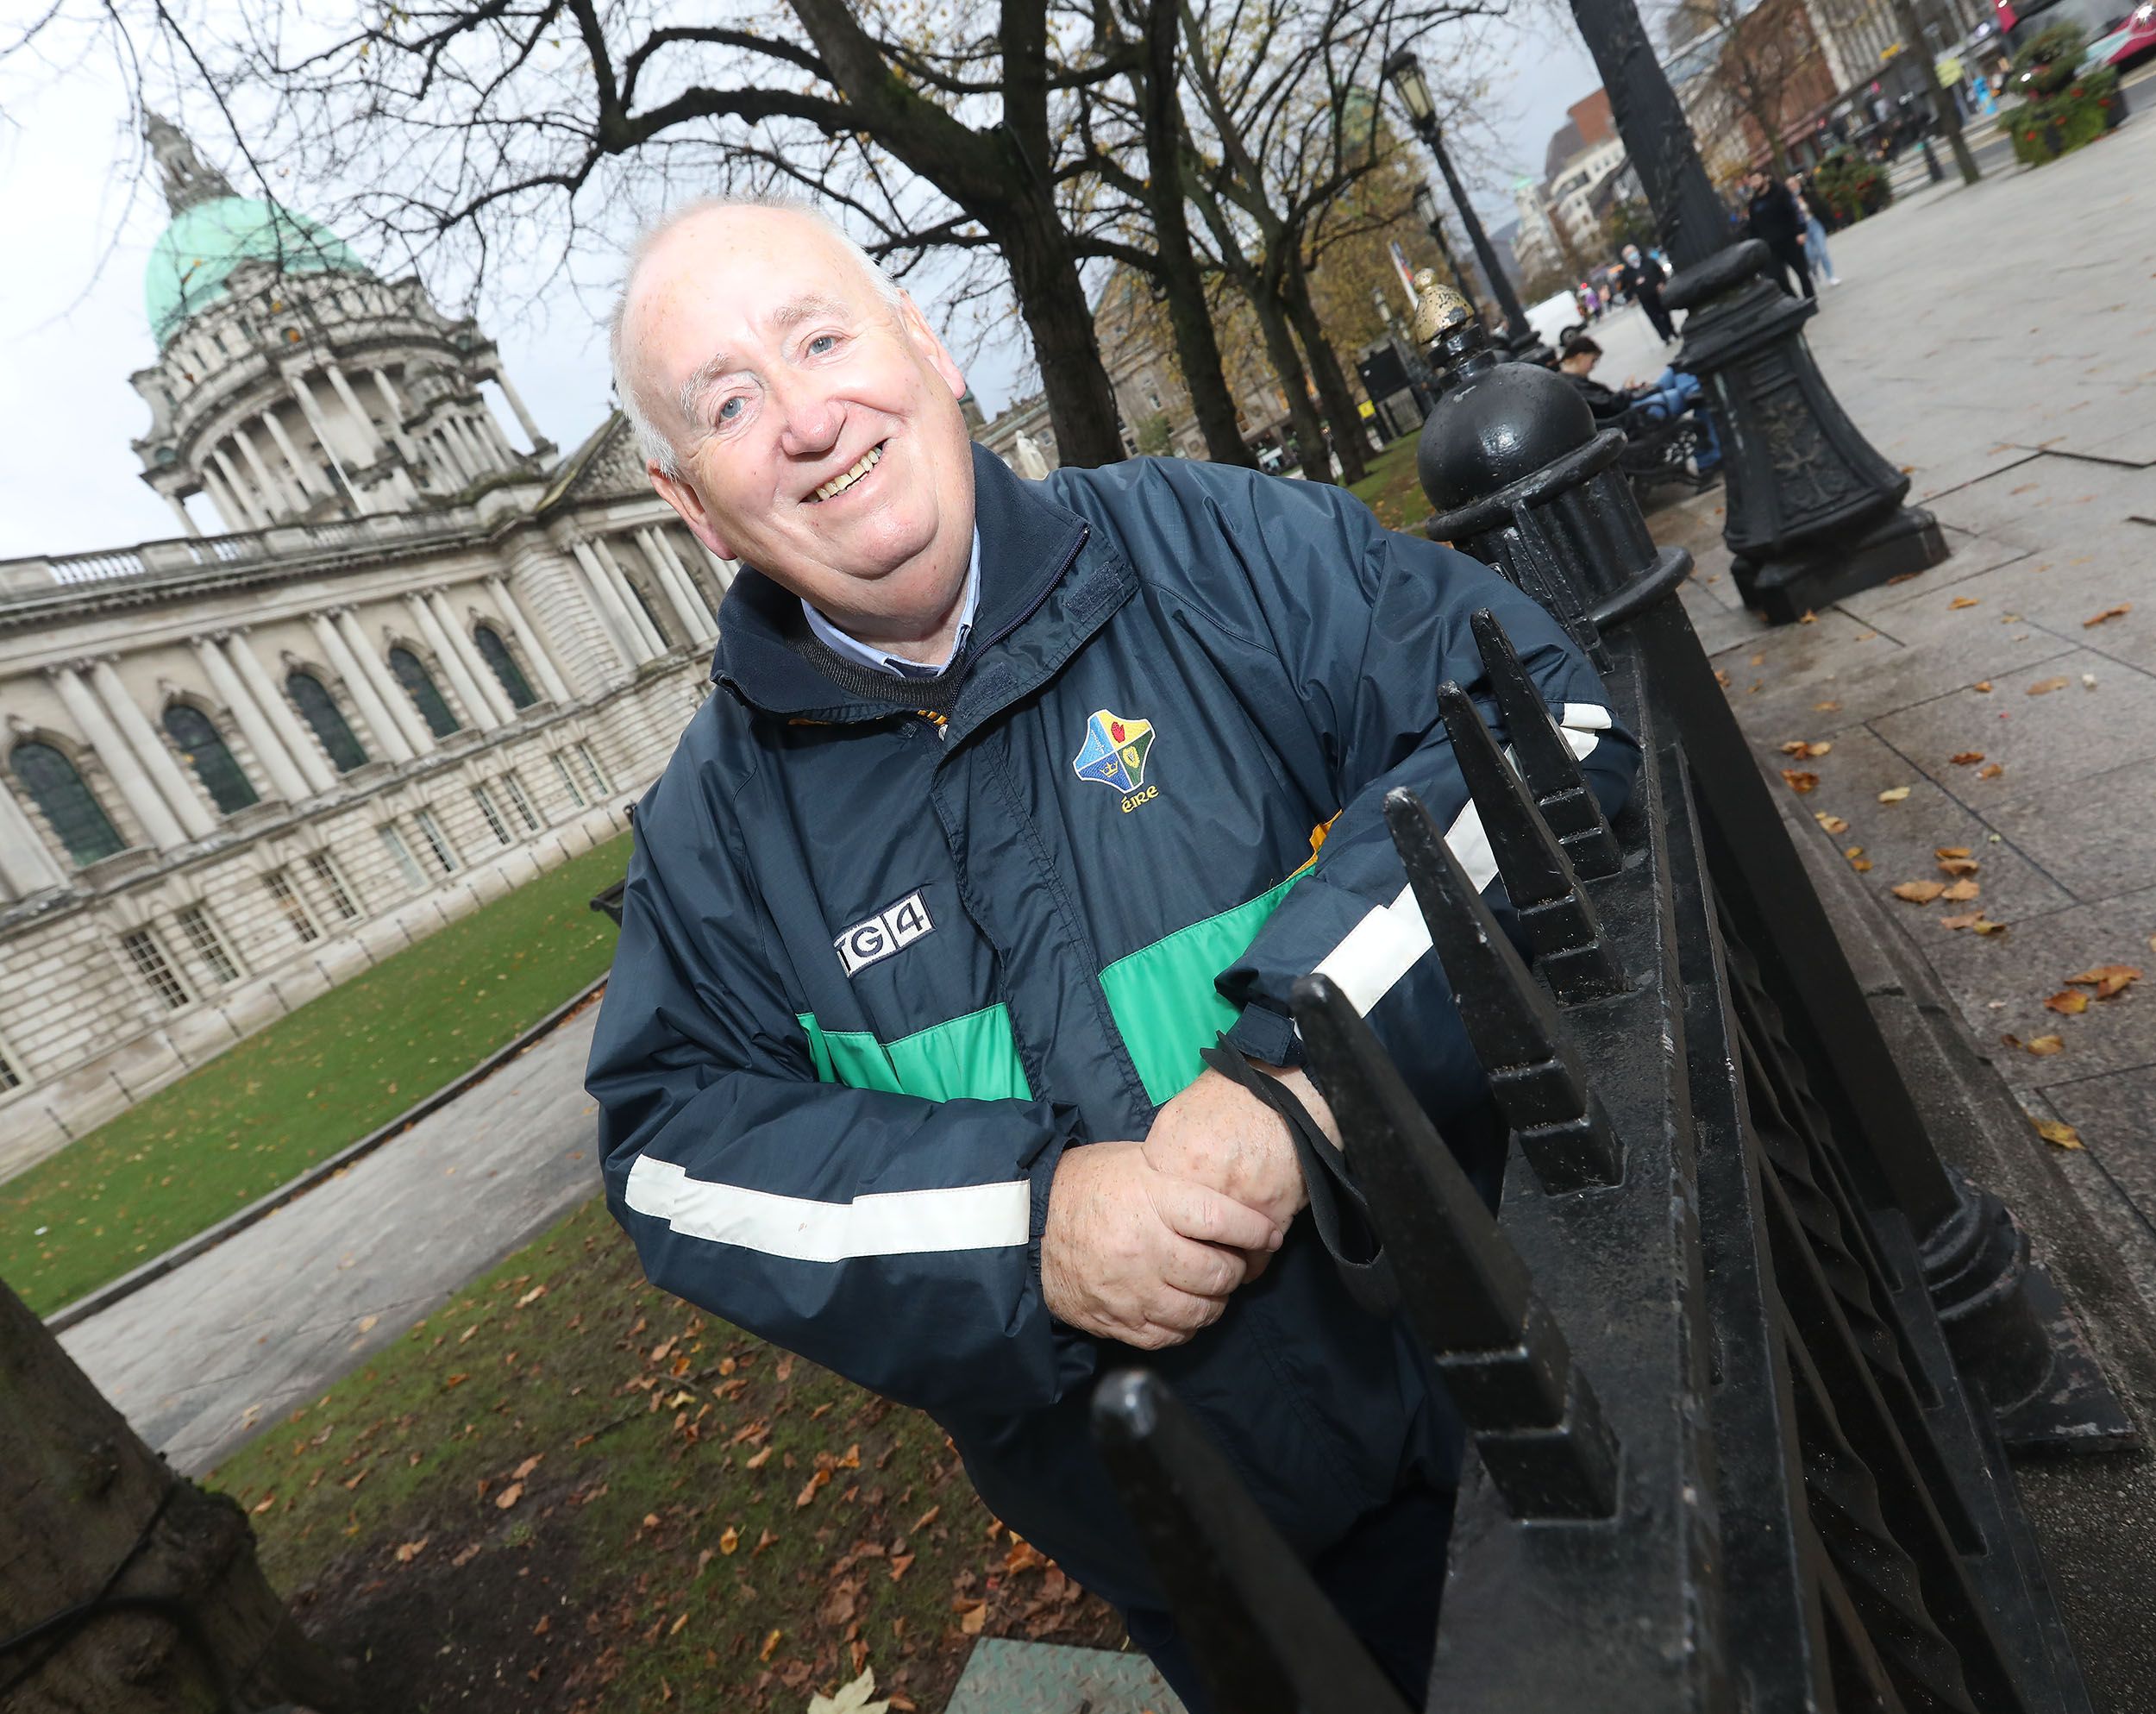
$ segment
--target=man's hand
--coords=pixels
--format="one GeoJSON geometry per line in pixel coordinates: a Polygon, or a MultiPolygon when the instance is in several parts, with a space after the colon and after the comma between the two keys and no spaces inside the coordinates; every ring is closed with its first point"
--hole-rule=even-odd
{"type": "Polygon", "coordinates": [[[1138,1142],[1100,1142],[1069,1149],[1061,1157],[1051,1186],[1040,1253],[1044,1296],[1050,1311],[1071,1327],[1147,1350],[1181,1343],[1221,1315],[1228,1296],[1252,1271],[1244,1253],[1266,1255],[1281,1242],[1281,1226],[1219,1190],[1161,1173],[1145,1158],[1138,1142]]]}
{"type": "MultiPolygon", "coordinates": [[[[1163,1172],[1210,1187],[1262,1213],[1283,1230],[1309,1199],[1287,1123],[1261,1100],[1209,1068],[1159,1111],[1144,1146],[1148,1161],[1163,1172]]],[[[1336,1147],[1338,1140],[1329,1108],[1305,1073],[1252,1062],[1257,1070],[1282,1082],[1295,1095],[1336,1147]]]]}

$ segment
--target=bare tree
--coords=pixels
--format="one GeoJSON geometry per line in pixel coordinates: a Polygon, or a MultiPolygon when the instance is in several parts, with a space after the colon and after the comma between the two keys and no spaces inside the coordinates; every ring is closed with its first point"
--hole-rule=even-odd
{"type": "Polygon", "coordinates": [[[250,1525],[236,1502],[182,1480],[139,1437],[14,1293],[0,1282],[0,1705],[17,1714],[168,1714],[204,1708],[299,1704],[328,1714],[355,1705],[307,1641],[258,1567],[250,1525]]]}

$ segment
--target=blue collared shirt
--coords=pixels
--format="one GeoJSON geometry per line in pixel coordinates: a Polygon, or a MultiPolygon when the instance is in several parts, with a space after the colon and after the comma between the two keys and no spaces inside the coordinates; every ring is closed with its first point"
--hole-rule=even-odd
{"type": "Polygon", "coordinates": [[[868,668],[906,678],[928,678],[944,673],[966,644],[975,618],[979,598],[981,538],[977,525],[973,532],[971,554],[964,604],[950,650],[941,662],[931,664],[906,659],[867,645],[843,632],[805,600],[800,605],[812,633],[828,648],[843,657],[868,668]]]}

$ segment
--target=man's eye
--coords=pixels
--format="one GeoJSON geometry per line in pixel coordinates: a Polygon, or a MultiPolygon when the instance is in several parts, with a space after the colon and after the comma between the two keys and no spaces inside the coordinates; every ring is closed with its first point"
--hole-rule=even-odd
{"type": "Polygon", "coordinates": [[[814,336],[809,341],[805,348],[808,355],[819,355],[836,346],[838,342],[838,336],[832,334],[824,334],[814,336]]]}
{"type": "Polygon", "coordinates": [[[716,414],[718,421],[723,423],[736,420],[745,405],[745,402],[739,395],[729,398],[721,403],[716,414]]]}

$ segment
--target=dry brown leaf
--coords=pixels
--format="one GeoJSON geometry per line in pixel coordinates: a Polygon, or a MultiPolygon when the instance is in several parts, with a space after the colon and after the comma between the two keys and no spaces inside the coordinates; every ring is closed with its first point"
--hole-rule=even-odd
{"type": "Polygon", "coordinates": [[[964,1635],[979,1636],[984,1629],[987,1614],[986,1602],[977,1601],[954,1603],[955,1607],[960,1613],[960,1627],[964,1635]]]}
{"type": "Polygon", "coordinates": [[[517,1300],[513,1307],[519,1309],[528,1307],[547,1293],[548,1287],[544,1284],[540,1284],[526,1292],[517,1300]]]}
{"type": "Polygon", "coordinates": [[[1807,625],[1816,623],[1816,613],[1808,609],[1800,616],[1799,623],[1807,625]]]}
{"type": "Polygon", "coordinates": [[[1783,753],[1801,758],[1810,758],[1827,755],[1833,748],[1832,741],[1815,742],[1802,740],[1791,740],[1780,745],[1783,753]]]}
{"type": "Polygon", "coordinates": [[[829,1469],[818,1468],[812,1472],[797,1497],[796,1503],[797,1509],[805,1508],[812,1502],[818,1489],[827,1485],[831,1479],[829,1469]]]}
{"type": "Polygon", "coordinates": [[[1852,869],[1858,872],[1868,872],[1873,866],[1872,861],[1867,857],[1859,856],[1850,859],[1852,869]]]}
{"type": "Polygon", "coordinates": [[[1971,879],[1962,879],[1946,888],[1940,895],[1945,901],[1953,903],[1966,903],[1980,895],[1980,884],[1971,879]]]}
{"type": "Polygon", "coordinates": [[[1970,750],[1956,753],[1949,758],[1952,765],[1969,766],[1984,762],[1986,757],[1983,751],[1970,750]]]}
{"type": "Polygon", "coordinates": [[[1975,932],[1980,935],[1990,935],[2007,932],[2011,925],[1984,920],[1980,920],[1971,925],[1975,932]]]}
{"type": "Polygon", "coordinates": [[[1899,786],[1883,790],[1877,794],[1877,800],[1883,805],[1902,801],[1909,796],[1911,788],[1908,786],[1899,786]]]}
{"type": "Polygon", "coordinates": [[[1717,669],[1714,675],[1718,684],[1727,688],[1732,682],[1730,675],[1726,669],[1717,669]]]}
{"type": "Polygon", "coordinates": [[[1919,880],[1897,883],[1891,889],[1894,895],[1906,901],[1927,906],[1947,890],[1944,883],[1927,880],[1919,880]]]}
{"type": "Polygon", "coordinates": [[[1800,794],[1808,794],[1815,788],[1818,783],[1818,775],[1814,772],[1784,769],[1780,771],[1783,778],[1793,792],[1800,794]]]}
{"type": "Polygon", "coordinates": [[[1749,664],[1756,667],[1763,664],[1765,657],[1763,652],[1761,653],[1753,653],[1749,658],[1749,664]]]}
{"type": "Polygon", "coordinates": [[[1943,846],[1934,848],[1934,856],[1936,859],[1966,858],[1971,855],[1971,848],[1965,846],[1943,846]]]}
{"type": "Polygon", "coordinates": [[[454,1568],[461,1568],[477,1557],[482,1550],[482,1544],[474,1542],[468,1545],[454,1556],[451,1562],[454,1568]]]}
{"type": "Polygon", "coordinates": [[[494,1503],[498,1509],[506,1510],[515,1505],[523,1495],[523,1484],[513,1481],[497,1496],[494,1503]]]}
{"type": "Polygon", "coordinates": [[[759,1540],[755,1547],[752,1551],[752,1557],[761,1553],[776,1542],[779,1539],[774,1532],[767,1528],[761,1532],[759,1540]]]}
{"type": "Polygon", "coordinates": [[[858,1470],[861,1466],[860,1447],[858,1442],[851,1444],[847,1452],[837,1460],[835,1467],[842,1469],[858,1470]]]}
{"type": "Polygon", "coordinates": [[[1852,860],[1863,855],[1865,848],[1860,845],[1852,845],[1845,848],[1844,852],[1845,857],[1852,860]]]}
{"type": "Polygon", "coordinates": [[[468,1378],[468,1373],[460,1372],[446,1377],[443,1383],[445,1389],[453,1389],[463,1384],[468,1378]]]}
{"type": "MultiPolygon", "coordinates": [[[[2065,978],[2067,984],[2091,986],[2096,989],[2098,999],[2109,998],[2122,990],[2141,976],[2142,971],[2137,967],[2115,964],[2097,966],[2065,978]]],[[[2156,939],[2153,939],[2152,945],[2156,945],[2156,939]]]]}
{"type": "Polygon", "coordinates": [[[1991,763],[1978,770],[1977,777],[1980,779],[1993,779],[2002,776],[2004,771],[2002,764],[1991,763]]]}
{"type": "Polygon", "coordinates": [[[940,1513],[940,1504],[931,1507],[915,1522],[907,1534],[917,1535],[937,1519],[940,1513]]]}
{"type": "Polygon", "coordinates": [[[2046,1008],[2064,1015],[2077,1015],[2086,1011],[2090,1001],[2087,994],[2074,989],[2065,989],[2047,997],[2043,1003],[2046,1008]]]}
{"type": "Polygon", "coordinates": [[[1979,600],[1965,596],[1956,596],[1950,603],[1950,608],[1955,610],[1971,608],[1979,605],[1979,600]]]}
{"type": "Polygon", "coordinates": [[[783,1635],[782,1630],[774,1628],[767,1636],[759,1654],[759,1661],[768,1663],[771,1659],[783,1635]]]}
{"type": "Polygon", "coordinates": [[[1981,920],[1982,912],[1942,916],[1939,920],[1942,928],[1958,931],[1976,926],[1981,920]]]}
{"type": "Polygon", "coordinates": [[[276,1499],[275,1492],[272,1491],[249,1509],[251,1515],[260,1515],[267,1511],[274,1505],[276,1499]]]}
{"type": "Polygon", "coordinates": [[[2065,1045],[2062,1038],[2053,1033],[2032,1039],[2025,1045],[2028,1052],[2038,1057],[2048,1057],[2062,1052],[2065,1045]]]}
{"type": "Polygon", "coordinates": [[[1814,819],[1831,835],[1839,835],[1847,831],[1848,824],[1845,819],[1827,812],[1814,812],[1814,819]]]}
{"type": "Polygon", "coordinates": [[[2032,696],[2040,696],[2066,687],[2071,682],[2070,678],[2061,675],[2034,682],[2027,687],[2026,694],[2032,696]]]}
{"type": "Polygon", "coordinates": [[[1937,865],[1940,871],[1951,876],[1959,877],[1976,874],[1980,869],[1980,863],[1973,858],[1956,857],[1940,859],[1937,865]]]}
{"type": "Polygon", "coordinates": [[[2129,602],[2122,602],[2100,612],[2083,622],[2083,628],[2092,628],[2114,618],[2122,617],[2130,612],[2133,605],[2129,602]]]}
{"type": "Polygon", "coordinates": [[[740,1540],[738,1530],[730,1524],[723,1532],[719,1539],[719,1550],[721,1554],[730,1556],[737,1550],[740,1540]]]}
{"type": "Polygon", "coordinates": [[[668,1636],[676,1635],[687,1625],[691,1616],[686,1611],[678,1616],[667,1633],[668,1636]]]}
{"type": "Polygon", "coordinates": [[[1814,712],[1839,712],[1842,706],[1839,701],[1831,700],[1814,703],[1814,712]]]}
{"type": "Polygon", "coordinates": [[[893,1555],[890,1561],[889,1579],[894,1583],[903,1578],[906,1572],[915,1561],[917,1556],[912,1554],[893,1555]]]}
{"type": "Polygon", "coordinates": [[[521,1462],[511,1472],[511,1481],[522,1482],[526,1479],[542,1460],[544,1453],[532,1455],[521,1462]]]}
{"type": "Polygon", "coordinates": [[[745,1461],[745,1468],[751,1470],[760,1469],[772,1456],[774,1449],[773,1445],[767,1445],[745,1461]]]}
{"type": "Polygon", "coordinates": [[[423,1537],[399,1544],[394,1550],[395,1560],[400,1564],[408,1564],[418,1556],[425,1548],[430,1538],[423,1537]]]}
{"type": "Polygon", "coordinates": [[[2064,1149],[2078,1150],[2084,1146],[2074,1127],[2055,1120],[2033,1120],[2036,1129],[2043,1140],[2064,1149]]]}
{"type": "Polygon", "coordinates": [[[1971,689],[1980,694],[1990,694],[1993,687],[1991,681],[1982,681],[1974,684],[1971,689]]]}

